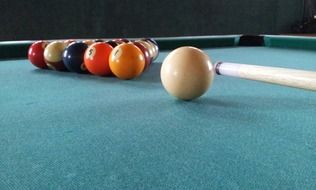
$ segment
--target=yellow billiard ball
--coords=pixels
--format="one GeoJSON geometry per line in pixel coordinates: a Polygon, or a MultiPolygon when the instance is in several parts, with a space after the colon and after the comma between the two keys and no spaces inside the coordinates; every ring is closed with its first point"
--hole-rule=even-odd
{"type": "Polygon", "coordinates": [[[113,74],[120,79],[131,79],[140,75],[144,69],[145,65],[145,58],[143,53],[138,47],[131,43],[124,43],[115,47],[111,53],[109,58],[109,62],[110,68],[113,74]]]}

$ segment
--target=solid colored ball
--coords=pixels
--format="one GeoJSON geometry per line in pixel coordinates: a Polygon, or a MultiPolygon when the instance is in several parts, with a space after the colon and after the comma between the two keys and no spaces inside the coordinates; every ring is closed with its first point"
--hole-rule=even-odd
{"type": "Polygon", "coordinates": [[[46,45],[47,47],[48,42],[44,41],[36,41],[29,47],[28,52],[28,58],[31,63],[35,66],[42,69],[46,69],[48,68],[44,59],[44,52],[46,45]]]}
{"type": "Polygon", "coordinates": [[[150,43],[152,43],[156,45],[157,47],[158,45],[158,43],[156,42],[157,41],[152,38],[145,38],[141,40],[152,42],[150,43]]]}
{"type": "Polygon", "coordinates": [[[146,38],[142,40],[148,42],[152,44],[154,49],[154,53],[153,58],[154,60],[158,57],[159,53],[159,47],[157,42],[152,38],[146,38]]]}
{"type": "Polygon", "coordinates": [[[185,46],[187,47],[181,47],[172,51],[164,60],[161,67],[161,80],[164,87],[169,94],[183,100],[191,100],[199,97],[205,93],[208,89],[213,81],[214,75],[214,70],[210,60],[208,56],[201,50],[197,48],[193,47],[185,46]]]}
{"type": "Polygon", "coordinates": [[[120,44],[112,40],[108,40],[108,41],[105,42],[107,43],[113,47],[114,48],[120,44]]]}
{"type": "Polygon", "coordinates": [[[119,39],[114,39],[113,41],[119,44],[127,43],[130,41],[128,39],[122,38],[117,38],[119,39]]]}
{"type": "Polygon", "coordinates": [[[131,43],[124,43],[114,48],[109,58],[109,62],[111,70],[115,76],[116,76],[121,79],[131,79],[140,75],[144,69],[145,65],[145,59],[144,55],[140,49],[138,47],[131,43]]]}
{"type": "Polygon", "coordinates": [[[84,62],[86,67],[89,72],[95,75],[102,76],[107,76],[111,74],[111,71],[109,65],[109,56],[113,49],[110,45],[104,42],[98,42],[89,46],[86,50],[84,56],[84,62]]]}
{"type": "Polygon", "coordinates": [[[67,46],[67,43],[66,43],[59,41],[55,41],[48,44],[44,51],[44,58],[46,63],[48,67],[54,70],[63,71],[67,70],[64,64],[62,59],[62,55],[64,50],[67,46]]]}
{"type": "Polygon", "coordinates": [[[155,54],[153,45],[150,43],[146,41],[138,40],[140,41],[135,41],[140,43],[148,49],[150,56],[153,61],[154,57],[154,53],[155,54]]]}
{"type": "Polygon", "coordinates": [[[145,65],[144,70],[149,67],[149,64],[150,66],[152,60],[149,53],[149,50],[144,46],[140,43],[138,42],[133,42],[133,44],[139,48],[142,52],[144,55],[145,61],[145,65]]]}
{"type": "Polygon", "coordinates": [[[86,43],[82,42],[75,42],[73,43],[72,43],[64,50],[63,55],[63,61],[68,70],[73,72],[80,73],[86,73],[88,72],[84,64],[84,55],[85,51],[88,47],[88,45],[86,43]]]}

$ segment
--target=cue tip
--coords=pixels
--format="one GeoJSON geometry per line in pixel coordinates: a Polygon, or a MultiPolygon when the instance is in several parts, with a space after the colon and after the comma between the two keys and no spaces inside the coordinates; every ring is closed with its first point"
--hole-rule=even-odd
{"type": "Polygon", "coordinates": [[[216,74],[221,75],[220,70],[219,72],[220,65],[224,62],[218,61],[220,62],[216,62],[215,65],[215,70],[216,74]]]}

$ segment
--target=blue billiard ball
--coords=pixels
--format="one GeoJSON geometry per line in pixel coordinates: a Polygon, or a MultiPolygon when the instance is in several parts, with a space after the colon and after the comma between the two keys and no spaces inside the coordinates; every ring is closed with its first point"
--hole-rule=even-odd
{"type": "Polygon", "coordinates": [[[83,42],[75,42],[73,43],[72,43],[64,50],[63,55],[63,61],[68,70],[73,72],[80,73],[88,73],[88,72],[84,64],[84,55],[85,51],[88,47],[89,46],[85,43],[83,42]]]}

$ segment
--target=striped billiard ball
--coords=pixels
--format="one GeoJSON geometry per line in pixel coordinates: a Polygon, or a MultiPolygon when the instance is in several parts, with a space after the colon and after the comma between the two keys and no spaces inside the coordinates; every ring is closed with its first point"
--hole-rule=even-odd
{"type": "Polygon", "coordinates": [[[62,56],[63,58],[63,52],[67,46],[67,43],[60,41],[53,41],[47,45],[44,51],[44,59],[48,67],[54,70],[62,71],[66,71],[67,69],[64,64],[63,61],[62,56]]]}

